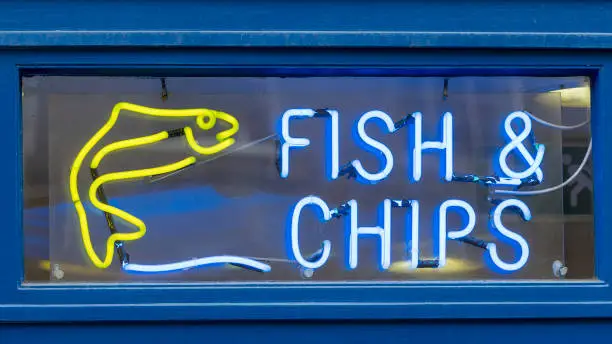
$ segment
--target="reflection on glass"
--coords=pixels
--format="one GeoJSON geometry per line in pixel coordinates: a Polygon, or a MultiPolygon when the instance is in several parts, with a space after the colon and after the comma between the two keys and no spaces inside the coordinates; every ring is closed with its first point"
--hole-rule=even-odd
{"type": "Polygon", "coordinates": [[[180,281],[226,282],[296,281],[300,282],[543,279],[593,279],[592,173],[589,161],[582,163],[590,145],[588,80],[582,77],[550,78],[522,77],[457,77],[446,82],[440,78],[381,77],[314,77],[310,78],[244,77],[167,78],[168,96],[163,98],[159,80],[149,78],[36,76],[23,79],[24,218],[26,282],[180,281]]]}

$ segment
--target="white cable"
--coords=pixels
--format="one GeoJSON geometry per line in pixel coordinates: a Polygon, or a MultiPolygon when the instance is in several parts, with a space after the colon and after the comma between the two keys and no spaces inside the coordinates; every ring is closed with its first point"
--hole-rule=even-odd
{"type": "Polygon", "coordinates": [[[207,160],[199,161],[193,164],[181,169],[162,175],[157,177],[153,177],[149,179],[149,183],[153,183],[158,182],[165,179],[177,174],[184,172],[187,168],[191,168],[203,164],[208,163],[217,159],[221,158],[230,154],[232,154],[250,147],[270,139],[278,135],[276,134],[271,134],[271,135],[248,143],[233,150],[215,156],[207,160]]]}
{"type": "Polygon", "coordinates": [[[576,129],[590,123],[590,119],[587,118],[587,120],[581,123],[574,125],[567,126],[563,125],[559,125],[548,122],[526,111],[524,111],[530,118],[539,123],[543,125],[561,130],[569,130],[576,129]]]}
{"type": "Polygon", "coordinates": [[[494,190],[494,193],[499,194],[517,195],[526,196],[538,195],[554,191],[564,187],[573,181],[582,171],[587,162],[591,152],[592,146],[592,139],[591,139],[588,146],[587,151],[580,165],[573,175],[569,177],[566,181],[558,185],[544,189],[535,190],[529,191],[524,191],[502,190],[494,190]]]}

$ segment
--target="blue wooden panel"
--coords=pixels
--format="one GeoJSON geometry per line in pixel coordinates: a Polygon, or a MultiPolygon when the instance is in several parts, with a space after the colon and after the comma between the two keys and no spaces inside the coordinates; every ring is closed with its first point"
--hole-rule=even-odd
{"type": "Polygon", "coordinates": [[[117,0],[105,1],[82,1],[64,0],[56,1],[26,0],[3,2],[0,29],[5,30],[199,30],[257,31],[261,30],[296,31],[363,31],[474,32],[612,32],[612,25],[609,21],[609,3],[603,0],[594,0],[581,2],[562,0],[540,1],[505,1],[501,0],[456,2],[450,1],[404,1],[388,0],[378,1],[375,6],[368,0],[300,0],[289,2],[278,0],[255,1],[241,0],[220,0],[198,1],[194,0],[160,1],[117,0]]]}
{"type": "Polygon", "coordinates": [[[205,323],[179,322],[151,323],[128,323],[112,322],[92,324],[19,324],[0,326],[0,340],[4,343],[28,343],[43,342],[69,344],[73,343],[106,344],[111,342],[164,343],[200,344],[205,343],[290,343],[294,344],[309,343],[381,343],[455,343],[488,344],[540,343],[544,341],[557,344],[594,343],[607,343],[612,332],[610,321],[573,319],[564,321],[518,321],[492,322],[473,321],[433,322],[428,321],[402,322],[345,322],[341,321],[311,322],[227,322],[205,323]]]}
{"type": "Polygon", "coordinates": [[[0,46],[255,46],[416,47],[584,48],[596,48],[609,49],[612,44],[612,22],[609,20],[612,4],[603,0],[582,2],[562,0],[533,2],[529,1],[399,1],[389,0],[376,2],[339,0],[327,1],[318,0],[286,1],[94,1],[11,1],[2,3],[0,18],[0,46]]]}
{"type": "Polygon", "coordinates": [[[481,283],[399,283],[380,285],[366,283],[309,285],[294,284],[213,286],[209,285],[149,285],[19,286],[23,271],[21,244],[11,245],[0,252],[5,268],[0,278],[0,319],[18,321],[81,320],[134,320],[259,319],[394,319],[415,318],[604,317],[612,316],[612,289],[608,283],[612,278],[612,253],[608,250],[610,214],[606,210],[612,202],[607,192],[612,186],[605,174],[611,162],[603,157],[610,155],[609,116],[604,115],[612,106],[612,99],[606,96],[612,88],[612,77],[607,66],[612,65],[611,56],[600,52],[520,51],[472,51],[340,50],[315,50],[252,49],[248,55],[239,50],[216,49],[212,50],[54,51],[13,51],[0,55],[3,89],[0,98],[5,110],[0,120],[6,131],[2,139],[7,149],[0,151],[2,160],[13,167],[0,173],[0,179],[6,192],[0,195],[0,202],[7,210],[5,218],[5,241],[13,243],[21,243],[20,185],[21,175],[19,103],[18,67],[31,72],[76,69],[81,73],[141,73],[156,72],[205,75],[209,72],[240,73],[242,68],[251,73],[266,71],[281,72],[287,68],[304,74],[306,68],[317,67],[320,73],[331,66],[336,72],[344,67],[360,67],[379,72],[389,69],[395,73],[405,68],[422,75],[429,73],[451,75],[461,73],[485,75],[516,73],[540,75],[580,74],[597,76],[593,117],[596,173],[594,177],[597,188],[595,205],[597,248],[597,274],[601,281],[582,283],[495,282],[481,283]]]}
{"type": "MultiPolygon", "coordinates": [[[[359,1],[181,1],[3,1],[0,10],[0,47],[7,48],[0,52],[0,122],[4,130],[0,138],[0,160],[9,167],[0,172],[0,204],[3,213],[0,288],[0,321],[262,319],[378,319],[429,318],[612,317],[612,262],[610,226],[611,182],[606,178],[612,164],[608,159],[612,145],[610,112],[612,108],[612,58],[608,52],[612,47],[612,3],[604,1],[479,1],[465,2],[359,1]],[[289,66],[296,75],[313,66],[337,73],[342,67],[361,67],[364,73],[403,72],[438,75],[471,74],[521,74],[534,75],[597,74],[593,115],[597,274],[602,282],[584,283],[458,283],[371,285],[366,284],[303,286],[297,285],[212,287],[200,285],[180,286],[64,286],[20,287],[22,277],[20,116],[18,67],[47,71],[95,68],[96,73],[151,74],[172,72],[182,74],[285,72],[289,66]],[[472,50],[433,50],[404,48],[477,48],[472,50]]],[[[161,326],[104,324],[114,338],[137,338],[154,341],[164,337],[186,342],[249,340],[258,335],[272,342],[294,338],[300,341],[328,340],[325,336],[343,336],[339,342],[382,342],[402,338],[449,341],[465,335],[472,342],[529,340],[539,335],[559,343],[600,339],[611,332],[607,322],[567,323],[389,323],[385,324],[313,323],[309,324],[271,323],[161,326]]],[[[0,342],[21,342],[61,337],[65,343],[106,341],[110,338],[99,334],[101,327],[91,326],[0,327],[0,342]]]]}

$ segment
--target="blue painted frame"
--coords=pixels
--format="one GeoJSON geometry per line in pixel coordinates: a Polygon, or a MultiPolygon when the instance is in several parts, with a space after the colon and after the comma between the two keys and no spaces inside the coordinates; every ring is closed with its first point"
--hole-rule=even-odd
{"type": "Polygon", "coordinates": [[[380,0],[374,6],[370,0],[297,0],[288,2],[281,0],[253,1],[235,0],[217,1],[178,0],[170,2],[157,0],[51,1],[22,0],[3,2],[0,8],[0,47],[223,47],[402,47],[419,48],[578,49],[609,49],[612,45],[612,24],[609,19],[610,4],[605,0],[574,1],[566,0],[528,1],[481,0],[467,1],[412,1],[380,0]]]}
{"type": "MultiPolygon", "coordinates": [[[[607,134],[611,127],[612,93],[612,5],[603,0],[580,2],[563,0],[535,1],[392,1],[339,0],[251,1],[154,1],[41,1],[4,1],[0,8],[0,124],[5,131],[0,136],[0,159],[7,168],[0,171],[0,202],[4,244],[0,254],[0,321],[228,320],[321,319],[508,318],[612,317],[612,231],[609,227],[612,183],[604,177],[612,165],[612,135],[607,134]],[[410,73],[414,75],[518,75],[591,75],[594,79],[592,120],[595,194],[596,272],[599,282],[530,282],[398,283],[375,285],[365,283],[302,285],[296,284],[252,285],[55,285],[23,286],[21,215],[21,121],[19,78],[20,72],[95,73],[149,75],[172,73],[177,75],[251,73],[302,73],[306,67],[337,74],[347,67],[360,67],[366,73],[410,73]]],[[[516,340],[514,322],[507,326],[491,325],[484,331],[481,325],[437,323],[435,327],[393,326],[389,323],[378,326],[376,341],[387,340],[378,333],[393,329],[393,334],[431,339],[430,333],[444,333],[449,340],[467,327],[472,338],[482,342],[516,340]]],[[[228,335],[243,340],[257,324],[231,323],[211,329],[219,337],[228,335]]],[[[112,329],[121,337],[146,333],[152,341],[169,332],[157,326],[126,328],[115,325],[112,329]]],[[[523,331],[523,339],[546,328],[553,341],[573,338],[572,330],[559,331],[554,325],[539,323],[523,331]]],[[[345,332],[342,323],[324,329],[329,336],[341,332],[358,341],[364,333],[362,325],[345,332]]],[[[266,333],[274,333],[277,340],[304,328],[300,326],[278,327],[268,323],[266,333]]],[[[609,323],[581,324],[581,335],[602,336],[609,323]]],[[[200,339],[203,331],[181,326],[175,340],[200,339]]],[[[85,332],[100,331],[90,323],[71,337],[77,341],[85,332]]],[[[14,326],[15,338],[34,333],[14,326]]],[[[46,328],[45,333],[61,333],[66,327],[46,328]]],[[[313,340],[314,330],[296,339],[313,340]]]]}
{"type": "Polygon", "coordinates": [[[219,48],[197,49],[160,49],[92,50],[73,48],[67,51],[48,49],[33,51],[9,50],[0,55],[1,94],[0,104],[4,104],[0,122],[6,133],[0,137],[0,159],[11,168],[0,171],[0,204],[5,213],[2,230],[8,244],[0,253],[4,273],[0,276],[0,320],[19,321],[151,320],[352,319],[467,318],[607,317],[612,315],[612,253],[608,250],[612,235],[606,224],[611,222],[612,213],[604,211],[612,202],[608,190],[612,189],[612,181],[605,178],[604,171],[612,167],[612,161],[603,158],[612,154],[612,136],[606,134],[612,120],[603,114],[612,110],[612,98],[604,96],[612,92],[612,55],[599,52],[581,52],[524,50],[519,54],[513,51],[471,50],[418,50],[397,48],[379,50],[327,48],[322,50],[250,48],[246,50],[219,48]],[[165,74],[190,75],[264,73],[304,73],[308,68],[337,73],[352,67],[375,73],[409,73],[421,75],[497,75],[501,74],[542,75],[590,75],[594,81],[594,101],[592,115],[595,195],[596,271],[599,281],[569,282],[513,282],[347,283],[302,284],[296,283],[212,285],[208,284],[116,285],[22,285],[21,180],[21,120],[19,78],[21,73],[122,74],[165,74]]]}

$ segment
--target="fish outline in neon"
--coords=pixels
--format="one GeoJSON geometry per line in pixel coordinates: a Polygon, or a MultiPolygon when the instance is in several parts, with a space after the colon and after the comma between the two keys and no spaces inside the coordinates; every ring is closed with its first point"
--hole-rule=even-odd
{"type": "MultiPolygon", "coordinates": [[[[111,265],[114,255],[114,249],[122,246],[124,241],[136,241],[146,234],[146,224],[138,218],[99,199],[100,189],[103,184],[114,181],[143,178],[173,172],[187,167],[196,163],[196,158],[191,156],[170,164],[150,168],[110,173],[98,176],[97,168],[104,157],[114,151],[142,146],[162,141],[172,137],[185,136],[188,145],[195,152],[202,155],[210,155],[218,153],[233,145],[236,140],[232,137],[239,131],[239,124],[236,118],[224,112],[202,108],[186,109],[167,109],[153,108],[125,102],[118,102],[113,108],[108,120],[87,142],[79,151],[70,169],[69,186],[71,199],[76,211],[83,243],[88,258],[97,268],[106,269],[111,265]],[[205,131],[213,128],[218,120],[229,123],[231,127],[216,134],[217,143],[207,147],[199,145],[190,126],[175,130],[163,131],[151,135],[114,142],[103,147],[95,154],[90,166],[94,180],[90,186],[88,194],[93,206],[108,214],[119,217],[138,228],[137,232],[123,233],[114,232],[106,239],[106,254],[102,260],[95,251],[90,236],[87,215],[80,196],[78,185],[78,176],[84,160],[105,135],[114,127],[122,110],[126,110],[141,115],[155,117],[169,117],[176,118],[195,117],[197,126],[205,131]]],[[[172,266],[174,270],[216,263],[238,264],[259,271],[266,272],[272,270],[268,265],[249,258],[233,256],[220,256],[218,257],[205,257],[200,260],[205,264],[193,264],[193,261],[187,261],[158,265],[159,269],[155,269],[155,265],[148,265],[140,272],[162,271],[163,266],[172,266]]],[[[127,271],[137,271],[146,265],[133,265],[130,269],[129,262],[123,261],[122,268],[127,271]]]]}

